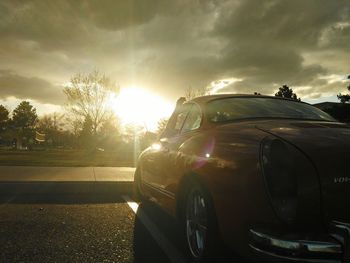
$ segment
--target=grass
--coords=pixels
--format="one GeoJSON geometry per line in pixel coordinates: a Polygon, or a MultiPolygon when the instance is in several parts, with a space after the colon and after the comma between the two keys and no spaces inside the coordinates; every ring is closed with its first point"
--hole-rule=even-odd
{"type": "Polygon", "coordinates": [[[36,151],[3,150],[0,150],[0,166],[60,166],[67,167],[98,166],[134,166],[133,155],[132,153],[126,153],[107,151],[89,151],[91,152],[80,150],[55,150],[36,151]]]}

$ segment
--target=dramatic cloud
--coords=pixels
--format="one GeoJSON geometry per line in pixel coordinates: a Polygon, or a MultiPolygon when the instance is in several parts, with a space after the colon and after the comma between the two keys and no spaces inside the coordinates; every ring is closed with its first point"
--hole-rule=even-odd
{"type": "MultiPolygon", "coordinates": [[[[332,40],[330,31],[342,24],[346,26],[349,19],[349,4],[345,5],[345,1],[263,1],[253,0],[249,1],[243,1],[234,8],[222,8],[222,19],[218,19],[214,30],[215,34],[227,40],[227,45],[222,51],[222,66],[234,75],[241,77],[244,81],[235,83],[225,90],[235,90],[240,92],[257,91],[270,94],[273,84],[287,84],[293,86],[308,86],[321,76],[334,73],[331,68],[325,67],[321,61],[316,61],[312,64],[306,62],[304,55],[327,47],[336,56],[340,56],[338,47],[331,45],[332,40]]],[[[343,40],[342,35],[346,33],[338,29],[339,42],[343,40]]],[[[348,67],[337,73],[346,74],[348,67]]],[[[334,85],[328,87],[337,89],[334,85]]]]}
{"type": "Polygon", "coordinates": [[[6,70],[0,70],[0,99],[5,99],[8,97],[14,96],[20,99],[30,99],[42,102],[43,103],[57,104],[61,104],[64,102],[64,98],[62,90],[62,87],[55,86],[46,80],[35,77],[30,77],[30,78],[18,75],[10,71],[6,70]]]}
{"type": "Polygon", "coordinates": [[[190,86],[197,88],[209,86],[213,82],[225,79],[240,79],[224,87],[221,91],[241,93],[259,92],[272,95],[283,83],[291,86],[302,98],[309,99],[327,97],[345,91],[346,83],[340,79],[350,73],[350,1],[308,0],[283,1],[277,0],[266,1],[256,0],[194,0],[182,1],[159,0],[99,1],[95,0],[29,1],[8,1],[0,2],[0,97],[32,98],[43,103],[63,104],[63,98],[59,88],[78,72],[87,72],[97,68],[104,72],[123,87],[132,86],[141,86],[173,101],[190,86]],[[332,76],[337,76],[337,80],[331,80],[332,76]]]}

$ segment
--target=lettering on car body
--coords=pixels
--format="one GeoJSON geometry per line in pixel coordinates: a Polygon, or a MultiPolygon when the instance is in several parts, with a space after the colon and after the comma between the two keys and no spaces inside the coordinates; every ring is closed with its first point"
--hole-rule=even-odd
{"type": "Polygon", "coordinates": [[[335,178],[334,179],[334,183],[350,183],[350,177],[337,177],[335,178]]]}

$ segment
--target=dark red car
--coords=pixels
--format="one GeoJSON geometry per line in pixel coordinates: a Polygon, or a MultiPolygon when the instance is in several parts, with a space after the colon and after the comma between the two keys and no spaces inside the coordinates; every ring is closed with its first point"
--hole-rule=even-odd
{"type": "Polygon", "coordinates": [[[350,262],[350,130],[350,126],[338,122],[324,112],[306,103],[274,97],[255,95],[215,95],[196,98],[177,107],[158,143],[147,149],[140,156],[135,176],[135,187],[139,195],[155,202],[162,208],[182,222],[190,256],[195,263],[211,257],[218,240],[222,241],[233,250],[245,258],[260,261],[264,259],[280,262],[350,262]]]}

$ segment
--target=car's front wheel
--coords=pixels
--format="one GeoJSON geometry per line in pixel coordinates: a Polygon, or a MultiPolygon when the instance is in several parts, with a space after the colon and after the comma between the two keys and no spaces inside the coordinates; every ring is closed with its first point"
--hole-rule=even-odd
{"type": "Polygon", "coordinates": [[[214,209],[209,195],[199,183],[193,180],[190,184],[186,193],[184,205],[183,227],[187,244],[188,254],[193,262],[204,262],[209,261],[214,255],[216,251],[217,232],[214,209]]]}

